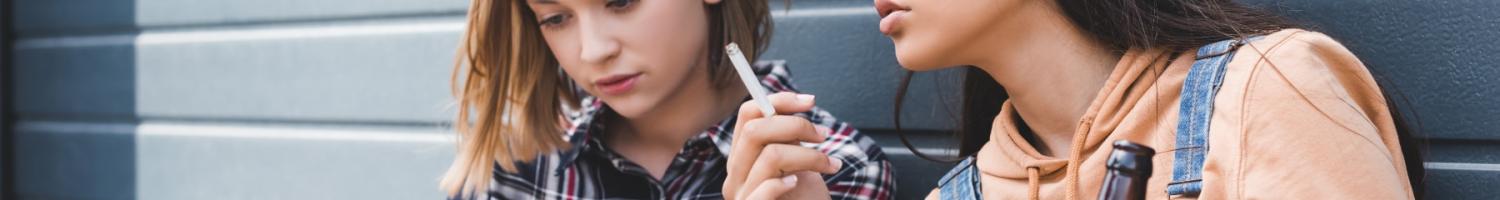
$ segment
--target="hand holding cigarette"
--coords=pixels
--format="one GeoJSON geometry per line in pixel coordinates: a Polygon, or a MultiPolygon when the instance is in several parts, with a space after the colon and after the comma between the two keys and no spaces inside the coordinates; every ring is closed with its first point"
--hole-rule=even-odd
{"type": "Polygon", "coordinates": [[[746,59],[736,44],[730,43],[725,50],[753,100],[742,104],[738,113],[727,163],[728,176],[723,184],[723,197],[729,199],[829,199],[830,195],[825,183],[819,173],[828,174],[837,172],[842,166],[842,161],[828,156],[820,151],[799,145],[803,142],[819,143],[825,140],[828,130],[824,128],[817,128],[805,118],[781,114],[790,114],[810,111],[814,106],[814,96],[787,92],[767,95],[767,90],[759,84],[746,59]]]}

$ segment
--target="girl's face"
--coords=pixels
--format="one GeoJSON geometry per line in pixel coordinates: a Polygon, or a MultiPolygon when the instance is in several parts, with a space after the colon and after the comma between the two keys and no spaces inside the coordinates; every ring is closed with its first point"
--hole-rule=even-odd
{"type": "Polygon", "coordinates": [[[718,0],[693,1],[671,0],[529,0],[528,5],[534,12],[544,38],[563,69],[576,84],[592,95],[599,98],[623,117],[632,118],[653,110],[665,100],[681,92],[686,85],[707,85],[707,16],[704,3],[717,3],[718,0]]]}
{"type": "Polygon", "coordinates": [[[953,66],[974,64],[976,58],[964,54],[968,52],[1003,51],[1005,46],[981,47],[972,44],[977,40],[996,38],[1016,38],[1009,30],[1018,30],[1026,20],[1020,14],[1025,3],[1033,1],[1051,1],[1043,0],[875,0],[876,8],[881,15],[880,30],[893,40],[898,62],[905,68],[915,71],[924,71],[953,66]]]}

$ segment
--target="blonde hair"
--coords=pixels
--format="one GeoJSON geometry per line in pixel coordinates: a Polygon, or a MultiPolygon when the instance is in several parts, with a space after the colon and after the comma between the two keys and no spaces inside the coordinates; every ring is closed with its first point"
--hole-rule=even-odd
{"type": "MultiPolygon", "coordinates": [[[[457,103],[458,114],[454,123],[459,137],[455,159],[440,184],[450,197],[469,198],[478,196],[487,190],[495,166],[506,172],[516,172],[518,162],[530,162],[537,156],[569,148],[569,143],[564,139],[567,123],[564,117],[564,105],[577,106],[579,100],[573,89],[572,81],[564,77],[557,61],[543,39],[534,15],[523,0],[473,0],[468,15],[468,24],[460,44],[452,77],[452,87],[457,103]]],[[[770,38],[771,23],[765,0],[724,0],[717,4],[705,6],[709,11],[709,44],[711,65],[708,72],[717,89],[734,84],[734,72],[726,67],[729,61],[723,58],[722,46],[732,41],[751,51],[745,52],[747,57],[753,60],[763,51],[770,38]]]]}

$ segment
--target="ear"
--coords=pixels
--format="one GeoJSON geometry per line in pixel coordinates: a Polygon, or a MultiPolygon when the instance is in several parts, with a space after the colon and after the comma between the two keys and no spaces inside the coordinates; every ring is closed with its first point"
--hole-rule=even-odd
{"type": "Polygon", "coordinates": [[[704,0],[705,4],[709,4],[711,5],[720,3],[723,0],[704,0]]]}

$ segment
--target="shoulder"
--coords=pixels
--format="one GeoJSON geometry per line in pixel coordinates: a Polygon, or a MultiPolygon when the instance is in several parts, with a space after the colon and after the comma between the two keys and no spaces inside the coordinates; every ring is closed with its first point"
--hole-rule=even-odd
{"type": "Polygon", "coordinates": [[[1258,68],[1270,67],[1270,70],[1276,70],[1278,75],[1296,79],[1302,76],[1338,76],[1342,78],[1368,78],[1370,73],[1363,63],[1349,50],[1342,44],[1325,34],[1298,29],[1286,29],[1265,36],[1259,40],[1253,41],[1239,48],[1231,67],[1238,65],[1246,65],[1258,68]]]}
{"type": "Polygon", "coordinates": [[[1321,74],[1332,73],[1336,70],[1346,73],[1355,74],[1369,74],[1364,66],[1353,53],[1340,43],[1327,35],[1321,33],[1297,29],[1286,29],[1265,36],[1258,40],[1253,41],[1241,47],[1237,52],[1234,64],[1273,67],[1290,75],[1321,74]]]}
{"type": "Polygon", "coordinates": [[[1251,198],[1261,195],[1359,195],[1376,194],[1394,196],[1401,194],[1348,192],[1355,191],[1402,191],[1399,187],[1405,180],[1393,119],[1381,90],[1370,70],[1350,50],[1330,36],[1321,33],[1296,29],[1277,31],[1240,47],[1226,70],[1222,87],[1216,98],[1210,143],[1228,151],[1208,150],[1210,164],[1204,170],[1227,170],[1219,173],[1225,187],[1239,187],[1241,198],[1251,198]],[[1280,194],[1255,194],[1247,192],[1266,186],[1288,189],[1280,194]]]}
{"type": "MultiPolygon", "coordinates": [[[[1377,144],[1393,124],[1384,96],[1371,71],[1349,50],[1339,42],[1325,34],[1297,29],[1288,29],[1273,33],[1240,47],[1227,69],[1222,89],[1218,95],[1216,106],[1225,109],[1215,109],[1216,113],[1233,113],[1230,118],[1240,121],[1242,131],[1262,133],[1275,131],[1306,133],[1318,132],[1322,133],[1337,132],[1354,133],[1355,138],[1377,144]]],[[[1257,134],[1261,136],[1278,135],[1293,138],[1309,138],[1308,134],[1257,134]]]]}
{"type": "MultiPolygon", "coordinates": [[[[1288,29],[1268,35],[1261,39],[1240,47],[1234,59],[1229,66],[1231,74],[1226,74],[1226,91],[1242,93],[1245,104],[1275,100],[1299,100],[1313,106],[1319,112],[1338,112],[1349,111],[1353,114],[1368,115],[1377,111],[1384,112],[1385,104],[1384,97],[1370,70],[1347,48],[1332,38],[1321,33],[1297,29],[1288,29]],[[1240,86],[1235,88],[1229,85],[1240,86]]],[[[1265,109],[1276,109],[1282,107],[1261,107],[1265,109]]]]}
{"type": "Polygon", "coordinates": [[[1368,74],[1364,66],[1353,53],[1342,44],[1331,37],[1322,33],[1298,29],[1286,29],[1267,35],[1260,39],[1246,44],[1239,49],[1236,59],[1247,58],[1255,60],[1257,65],[1275,65],[1279,68],[1304,69],[1316,69],[1320,68],[1331,70],[1357,71],[1363,74],[1368,74]]]}

